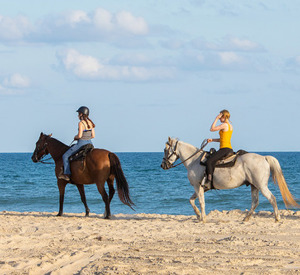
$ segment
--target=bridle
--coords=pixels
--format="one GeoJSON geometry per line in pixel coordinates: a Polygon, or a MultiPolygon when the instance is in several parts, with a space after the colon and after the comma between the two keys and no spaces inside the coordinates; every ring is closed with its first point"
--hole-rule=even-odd
{"type": "Polygon", "coordinates": [[[206,138],[202,143],[201,146],[201,148],[199,149],[194,153],[193,154],[183,161],[175,165],[173,163],[175,163],[178,159],[179,157],[177,153],[176,152],[177,147],[178,143],[178,140],[176,140],[176,143],[173,150],[172,147],[172,146],[169,142],[165,143],[170,146],[170,149],[172,149],[172,152],[167,158],[164,157],[163,159],[164,161],[169,163],[170,164],[171,164],[170,166],[168,169],[174,168],[184,163],[188,160],[190,159],[200,152],[203,152],[204,147],[208,144],[208,142],[206,138]],[[176,160],[172,163],[172,165],[170,161],[168,160],[174,155],[176,155],[176,160]]]}
{"type": "Polygon", "coordinates": [[[179,157],[176,152],[177,147],[178,143],[178,140],[176,140],[176,145],[175,143],[174,149],[173,149],[171,144],[168,142],[167,141],[166,145],[170,145],[169,146],[172,151],[172,152],[166,159],[164,155],[163,160],[169,163],[170,163],[169,159],[174,155],[176,156],[176,158],[175,162],[179,157]]]}
{"type": "Polygon", "coordinates": [[[36,151],[35,149],[34,155],[37,161],[37,162],[45,164],[55,164],[51,162],[46,162],[48,161],[53,158],[51,157],[50,157],[46,159],[42,160],[49,152],[46,150],[48,145],[47,141],[46,141],[41,149],[39,147],[41,146],[37,145],[36,151]],[[38,159],[38,156],[37,156],[39,152],[43,152],[44,150],[44,154],[38,159]]]}

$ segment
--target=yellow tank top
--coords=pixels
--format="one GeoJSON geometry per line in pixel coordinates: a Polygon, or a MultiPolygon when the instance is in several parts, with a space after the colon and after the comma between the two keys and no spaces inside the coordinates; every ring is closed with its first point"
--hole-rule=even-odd
{"type": "Polygon", "coordinates": [[[220,139],[220,149],[223,148],[231,148],[232,150],[231,142],[231,138],[233,130],[230,124],[227,121],[228,127],[228,131],[219,130],[221,131],[219,131],[220,139]]]}

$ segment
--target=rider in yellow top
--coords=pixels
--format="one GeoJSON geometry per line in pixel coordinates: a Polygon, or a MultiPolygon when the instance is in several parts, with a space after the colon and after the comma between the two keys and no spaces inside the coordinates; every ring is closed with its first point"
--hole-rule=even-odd
{"type": "Polygon", "coordinates": [[[233,128],[230,122],[229,123],[230,114],[228,110],[222,110],[218,116],[215,119],[210,129],[211,132],[219,131],[220,138],[218,139],[209,139],[206,141],[211,142],[220,142],[220,149],[214,153],[210,156],[207,162],[206,171],[206,181],[205,185],[208,187],[212,186],[211,185],[212,177],[214,171],[214,167],[217,161],[220,159],[233,152],[231,144],[231,138],[233,130],[233,128]],[[219,119],[221,123],[221,124],[217,126],[216,125],[219,119]]]}

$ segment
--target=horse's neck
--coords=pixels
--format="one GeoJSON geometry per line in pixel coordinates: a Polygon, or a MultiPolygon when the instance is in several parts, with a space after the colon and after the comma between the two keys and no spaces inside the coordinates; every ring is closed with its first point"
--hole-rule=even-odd
{"type": "Polygon", "coordinates": [[[61,159],[63,154],[67,151],[70,147],[59,141],[57,139],[51,138],[48,143],[48,149],[49,153],[55,162],[61,159]]]}
{"type": "Polygon", "coordinates": [[[178,153],[181,161],[185,161],[184,164],[187,168],[195,159],[199,157],[199,155],[194,155],[196,156],[191,157],[198,149],[198,148],[194,146],[184,142],[180,141],[178,143],[178,153]],[[192,157],[189,159],[187,158],[192,157]],[[184,160],[188,160],[186,161],[184,160]]]}

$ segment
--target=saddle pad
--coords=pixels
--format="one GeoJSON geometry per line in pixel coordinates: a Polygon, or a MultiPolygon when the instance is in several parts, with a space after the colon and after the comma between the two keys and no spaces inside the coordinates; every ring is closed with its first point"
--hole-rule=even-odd
{"type": "Polygon", "coordinates": [[[83,161],[88,153],[95,148],[94,147],[92,144],[88,144],[83,146],[77,151],[77,152],[69,157],[69,160],[70,162],[75,161],[83,161]]]}
{"type": "Polygon", "coordinates": [[[222,168],[233,167],[235,164],[238,156],[240,156],[244,154],[249,153],[243,150],[239,150],[234,154],[228,157],[225,157],[225,159],[222,159],[218,161],[217,162],[215,166],[215,167],[222,168]]]}
{"type": "MultiPolygon", "coordinates": [[[[237,157],[247,153],[249,153],[243,150],[240,150],[238,151],[232,155],[233,154],[226,156],[228,157],[223,158],[216,163],[215,167],[221,168],[232,167],[234,166],[236,161],[237,157]]],[[[210,155],[209,151],[204,153],[200,161],[200,164],[206,166],[206,162],[210,155]]]]}

